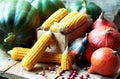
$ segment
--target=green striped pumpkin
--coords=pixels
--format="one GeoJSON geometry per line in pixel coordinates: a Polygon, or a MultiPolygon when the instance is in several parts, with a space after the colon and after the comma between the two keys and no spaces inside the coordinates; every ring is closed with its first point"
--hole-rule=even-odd
{"type": "Polygon", "coordinates": [[[34,43],[34,42],[36,39],[35,29],[40,26],[40,18],[39,18],[40,16],[38,11],[28,2],[24,0],[4,0],[0,2],[0,47],[3,51],[7,51],[12,49],[14,47],[18,46],[27,47],[31,47],[34,43]]]}
{"type": "Polygon", "coordinates": [[[31,3],[31,5],[37,9],[39,11],[42,23],[52,14],[56,11],[61,8],[65,8],[65,6],[63,2],[61,1],[63,0],[26,0],[31,3]]]}

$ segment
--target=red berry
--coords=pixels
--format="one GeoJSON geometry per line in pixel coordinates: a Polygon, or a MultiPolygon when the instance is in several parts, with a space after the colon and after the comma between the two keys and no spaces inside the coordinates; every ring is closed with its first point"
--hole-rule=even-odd
{"type": "Polygon", "coordinates": [[[84,67],[84,70],[88,70],[88,68],[86,67],[84,67]]]}
{"type": "Polygon", "coordinates": [[[41,74],[43,77],[45,75],[45,71],[42,71],[41,74]]]}
{"type": "Polygon", "coordinates": [[[80,75],[79,78],[82,79],[85,77],[82,75],[80,75]]]}
{"type": "Polygon", "coordinates": [[[59,73],[60,77],[63,73],[63,71],[60,71],[59,73]]]}
{"type": "Polygon", "coordinates": [[[78,73],[75,69],[74,72],[75,73],[77,74],[78,73]]]}
{"type": "Polygon", "coordinates": [[[75,77],[76,75],[76,73],[74,73],[71,75],[75,77]]]}
{"type": "Polygon", "coordinates": [[[61,77],[61,79],[64,79],[64,77],[61,77]]]}
{"type": "Polygon", "coordinates": [[[86,77],[89,78],[91,76],[88,74],[86,74],[86,77]]]}

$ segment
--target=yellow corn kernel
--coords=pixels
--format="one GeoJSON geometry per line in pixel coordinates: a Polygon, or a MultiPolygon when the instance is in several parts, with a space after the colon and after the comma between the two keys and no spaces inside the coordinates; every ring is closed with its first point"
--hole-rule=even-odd
{"type": "MultiPolygon", "coordinates": [[[[50,52],[46,52],[40,57],[39,58],[38,62],[49,63],[53,63],[60,64],[61,62],[61,55],[63,54],[59,53],[50,52]],[[48,60],[49,60],[49,61],[48,62],[48,60]]],[[[17,60],[22,60],[24,57],[30,50],[29,48],[18,47],[14,47],[13,49],[9,51],[10,56],[11,54],[12,59],[17,60]]]]}
{"type": "Polygon", "coordinates": [[[50,28],[51,31],[54,32],[59,32],[59,23],[55,22],[54,23],[50,28]]]}
{"type": "Polygon", "coordinates": [[[41,61],[39,58],[39,62],[48,63],[55,63],[60,64],[61,62],[61,58],[62,54],[60,53],[46,52],[48,53],[44,53],[43,56],[42,58],[41,56],[41,61]]]}
{"type": "Polygon", "coordinates": [[[61,25],[60,23],[60,31],[62,34],[66,34],[69,33],[79,27],[87,21],[87,15],[82,13],[79,13],[77,14],[70,19],[63,23],[63,21],[61,25]]]}
{"type": "Polygon", "coordinates": [[[48,30],[49,30],[51,26],[52,26],[54,22],[58,22],[68,14],[68,13],[67,9],[63,8],[61,8],[59,9],[50,16],[41,26],[41,29],[48,30]]]}
{"type": "Polygon", "coordinates": [[[52,37],[52,35],[53,35],[51,31],[49,31],[47,32],[40,37],[30,50],[25,56],[22,60],[21,63],[22,67],[23,67],[27,70],[31,70],[38,61],[40,56],[41,57],[45,52],[46,48],[50,45],[50,41],[52,37]]]}
{"type": "Polygon", "coordinates": [[[65,22],[77,14],[79,13],[77,11],[73,11],[71,12],[62,19],[59,23],[60,24],[64,23],[65,22]]]}
{"type": "Polygon", "coordinates": [[[71,70],[72,68],[72,58],[70,54],[69,53],[69,49],[70,48],[66,47],[66,50],[63,52],[61,60],[61,69],[64,70],[71,70]]]}

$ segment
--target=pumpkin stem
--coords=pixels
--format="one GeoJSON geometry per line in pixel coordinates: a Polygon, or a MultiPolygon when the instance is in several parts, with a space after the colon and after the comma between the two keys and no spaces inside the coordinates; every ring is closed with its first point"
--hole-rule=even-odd
{"type": "Polygon", "coordinates": [[[85,36],[82,41],[84,42],[85,41],[88,39],[88,33],[86,33],[85,36]]]}
{"type": "Polygon", "coordinates": [[[112,30],[110,28],[106,30],[106,34],[110,34],[110,33],[112,30]]]}
{"type": "Polygon", "coordinates": [[[99,19],[103,19],[104,17],[104,15],[105,11],[102,11],[99,17],[99,19]]]}
{"type": "Polygon", "coordinates": [[[118,52],[117,51],[113,51],[113,53],[116,57],[118,54],[118,52]]]}
{"type": "Polygon", "coordinates": [[[16,35],[14,34],[12,33],[14,32],[10,32],[9,34],[8,32],[8,36],[4,39],[4,42],[11,42],[15,40],[16,35]]]}
{"type": "Polygon", "coordinates": [[[87,1],[85,0],[81,0],[83,1],[82,8],[80,11],[80,13],[86,14],[87,9],[86,11],[87,4],[87,1]]]}
{"type": "Polygon", "coordinates": [[[68,45],[65,50],[66,53],[70,53],[68,52],[70,51],[68,45]]]}
{"type": "Polygon", "coordinates": [[[83,6],[85,6],[86,8],[87,4],[87,0],[82,0],[83,2],[83,6]]]}
{"type": "Polygon", "coordinates": [[[87,34],[86,32],[85,37],[88,37],[88,33],[87,34]]]}

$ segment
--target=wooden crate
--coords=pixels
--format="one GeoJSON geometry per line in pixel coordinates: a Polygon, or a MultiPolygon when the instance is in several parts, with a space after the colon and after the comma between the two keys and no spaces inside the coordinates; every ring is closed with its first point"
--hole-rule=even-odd
{"type": "MultiPolygon", "coordinates": [[[[52,40],[50,40],[51,43],[50,46],[45,50],[49,52],[54,52],[61,53],[65,50],[66,46],[68,46],[77,38],[83,37],[88,30],[88,29],[90,26],[92,22],[92,20],[88,20],[86,23],[81,26],[70,33],[66,35],[64,35],[60,33],[52,33],[54,34],[52,38],[52,40]]],[[[37,32],[37,39],[43,34],[47,31],[39,30],[37,32]]]]}

